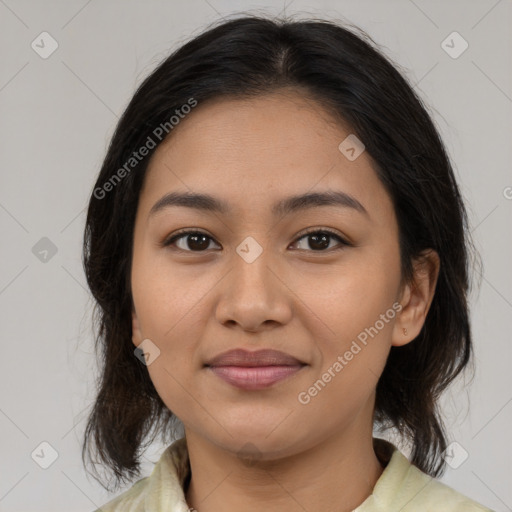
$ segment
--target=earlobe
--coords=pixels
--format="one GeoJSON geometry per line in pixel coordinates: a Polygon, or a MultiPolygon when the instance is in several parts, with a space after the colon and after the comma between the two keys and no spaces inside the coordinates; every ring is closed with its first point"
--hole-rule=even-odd
{"type": "Polygon", "coordinates": [[[138,317],[136,313],[134,308],[132,308],[132,342],[133,342],[135,346],[137,346],[141,343],[143,339],[138,317]]]}
{"type": "Polygon", "coordinates": [[[392,338],[392,346],[402,346],[410,342],[418,336],[423,326],[433,299],[436,287],[440,266],[440,259],[436,251],[429,249],[422,252],[420,256],[413,261],[413,279],[411,283],[407,283],[403,288],[402,296],[400,301],[402,308],[398,316],[393,329],[392,338]]]}

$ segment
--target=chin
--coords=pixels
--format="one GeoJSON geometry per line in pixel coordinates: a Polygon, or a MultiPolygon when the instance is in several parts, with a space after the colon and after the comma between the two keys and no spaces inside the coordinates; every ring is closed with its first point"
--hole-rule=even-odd
{"type": "Polygon", "coordinates": [[[248,424],[235,426],[226,426],[227,432],[222,430],[219,437],[208,436],[212,442],[221,448],[234,454],[242,458],[246,458],[250,460],[274,460],[294,453],[294,447],[300,444],[300,434],[296,429],[292,432],[287,428],[280,429],[276,423],[269,422],[269,423],[260,422],[260,425],[248,424]]]}

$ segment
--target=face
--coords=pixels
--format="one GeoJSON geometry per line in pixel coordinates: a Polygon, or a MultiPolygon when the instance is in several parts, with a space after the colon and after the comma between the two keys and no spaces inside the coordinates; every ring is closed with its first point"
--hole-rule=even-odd
{"type": "Polygon", "coordinates": [[[403,336],[404,316],[410,296],[408,287],[402,287],[397,223],[392,202],[372,167],[370,155],[338,149],[351,131],[333,122],[317,104],[290,93],[280,93],[247,100],[221,100],[198,106],[157,150],[151,159],[139,201],[135,226],[131,277],[133,300],[133,343],[149,353],[147,370],[164,404],[183,421],[186,431],[236,454],[248,443],[256,446],[261,456],[268,460],[305,451],[327,438],[352,431],[371,433],[375,388],[391,346],[406,343],[421,329],[421,321],[407,325],[409,336],[403,336]],[[169,193],[208,194],[224,205],[222,209],[212,208],[212,202],[167,202],[152,212],[153,206],[169,193]],[[309,200],[286,202],[290,197],[317,193],[309,200]],[[318,194],[330,194],[339,201],[318,201],[318,194]],[[246,351],[216,357],[234,349],[246,351]],[[282,354],[266,353],[259,350],[275,350],[282,354]]]}

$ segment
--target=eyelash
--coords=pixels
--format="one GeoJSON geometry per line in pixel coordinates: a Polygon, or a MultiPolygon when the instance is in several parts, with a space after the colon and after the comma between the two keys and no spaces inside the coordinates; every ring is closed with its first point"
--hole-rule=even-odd
{"type": "MultiPolygon", "coordinates": [[[[340,247],[314,251],[315,250],[305,250],[308,252],[322,253],[343,249],[344,246],[353,246],[351,244],[335,232],[329,229],[321,228],[322,229],[316,228],[306,232],[299,236],[293,243],[294,244],[309,235],[316,234],[325,234],[338,240],[341,245],[340,247]]],[[[163,247],[168,247],[178,240],[189,235],[202,235],[214,241],[214,239],[204,232],[195,230],[182,230],[184,231],[179,231],[159,244],[163,247]]],[[[208,249],[201,251],[186,250],[178,248],[176,248],[177,251],[193,253],[204,253],[208,251],[208,249]]]]}

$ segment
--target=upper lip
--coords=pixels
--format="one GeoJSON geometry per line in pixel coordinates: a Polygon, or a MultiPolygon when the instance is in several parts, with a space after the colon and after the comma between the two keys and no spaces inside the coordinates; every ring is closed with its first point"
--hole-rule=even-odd
{"type": "Polygon", "coordinates": [[[288,354],[275,350],[269,349],[265,349],[254,351],[248,351],[244,349],[234,349],[222,353],[208,360],[205,364],[207,366],[236,366],[247,367],[270,366],[290,366],[303,365],[303,362],[288,354]]]}

